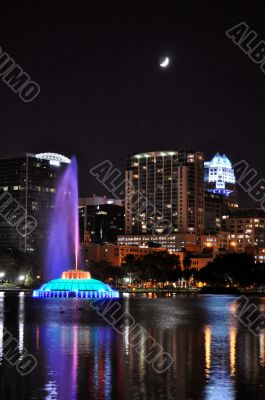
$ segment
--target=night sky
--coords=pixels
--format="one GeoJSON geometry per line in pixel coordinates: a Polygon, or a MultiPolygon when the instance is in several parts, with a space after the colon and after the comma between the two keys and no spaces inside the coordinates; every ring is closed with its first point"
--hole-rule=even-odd
{"type": "Polygon", "coordinates": [[[264,8],[260,2],[214,1],[191,1],[168,3],[164,1],[139,3],[126,1],[122,3],[97,1],[31,2],[21,0],[17,3],[12,1],[1,4],[0,45],[41,87],[41,94],[31,103],[24,103],[0,80],[0,104],[1,154],[28,152],[57,152],[70,156],[75,153],[79,162],[80,188],[81,195],[108,194],[89,173],[90,168],[105,159],[111,160],[117,168],[124,169],[124,158],[127,153],[174,149],[180,146],[186,146],[205,152],[207,158],[214,155],[217,151],[226,153],[233,161],[246,159],[252,167],[258,170],[260,177],[265,176],[264,155],[264,121],[265,74],[225,35],[225,31],[241,21],[245,21],[258,35],[260,39],[265,39],[264,8]],[[170,68],[160,69],[158,59],[165,55],[171,57],[170,68]]]}

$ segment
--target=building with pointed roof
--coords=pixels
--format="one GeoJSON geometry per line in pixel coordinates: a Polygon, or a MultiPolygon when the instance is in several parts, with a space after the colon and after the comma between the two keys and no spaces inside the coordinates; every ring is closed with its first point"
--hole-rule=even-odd
{"type": "Polygon", "coordinates": [[[223,229],[222,224],[222,215],[227,214],[230,209],[238,208],[236,178],[232,164],[228,157],[225,154],[221,155],[218,151],[211,161],[204,162],[204,180],[205,190],[204,194],[205,208],[204,220],[205,232],[206,234],[215,233],[223,229]]]}

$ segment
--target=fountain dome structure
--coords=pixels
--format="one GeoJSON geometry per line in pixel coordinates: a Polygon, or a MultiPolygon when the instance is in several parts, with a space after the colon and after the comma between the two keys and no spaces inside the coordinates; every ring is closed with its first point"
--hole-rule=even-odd
{"type": "Polygon", "coordinates": [[[33,297],[41,297],[45,298],[56,297],[62,297],[66,298],[70,297],[87,298],[118,298],[120,293],[114,290],[108,285],[96,279],[92,279],[90,273],[85,271],[77,270],[63,271],[62,278],[54,279],[42,285],[39,290],[34,290],[33,297]]]}

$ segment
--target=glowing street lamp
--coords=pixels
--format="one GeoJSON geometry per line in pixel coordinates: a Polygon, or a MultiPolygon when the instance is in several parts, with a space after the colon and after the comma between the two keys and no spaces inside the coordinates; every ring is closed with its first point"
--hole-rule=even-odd
{"type": "Polygon", "coordinates": [[[237,250],[237,243],[235,241],[231,241],[233,242],[230,242],[230,245],[232,249],[236,252],[237,250]]]}
{"type": "Polygon", "coordinates": [[[18,278],[19,281],[21,282],[25,280],[25,275],[20,275],[18,278]]]}
{"type": "Polygon", "coordinates": [[[4,278],[5,274],[5,272],[0,272],[0,279],[4,278]]]}

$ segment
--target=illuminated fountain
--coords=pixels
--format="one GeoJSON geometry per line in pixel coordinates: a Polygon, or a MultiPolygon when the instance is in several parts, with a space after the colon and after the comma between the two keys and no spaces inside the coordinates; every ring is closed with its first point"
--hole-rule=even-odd
{"type": "Polygon", "coordinates": [[[50,231],[50,238],[47,250],[46,265],[46,274],[51,280],[41,286],[39,290],[34,290],[33,297],[69,297],[92,298],[115,298],[119,297],[119,293],[113,290],[106,284],[96,279],[92,279],[90,273],[79,269],[82,264],[82,258],[80,252],[78,208],[77,163],[74,156],[68,165],[57,188],[54,208],[51,216],[50,231]],[[55,278],[61,275],[61,278],[55,278]],[[71,268],[74,264],[74,269],[71,268]]]}

